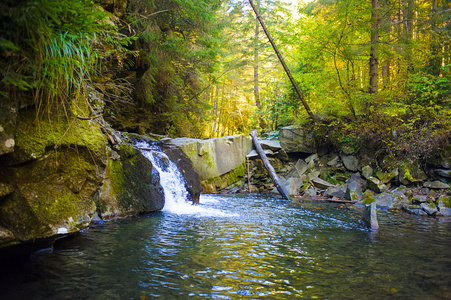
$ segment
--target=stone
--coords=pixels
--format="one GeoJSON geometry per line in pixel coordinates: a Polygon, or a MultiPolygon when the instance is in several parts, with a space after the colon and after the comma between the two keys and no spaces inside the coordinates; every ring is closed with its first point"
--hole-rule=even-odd
{"type": "Polygon", "coordinates": [[[316,178],[320,175],[320,171],[316,170],[312,171],[310,171],[307,175],[310,181],[311,181],[315,178],[316,178]]]}
{"type": "Polygon", "coordinates": [[[439,208],[451,208],[451,197],[447,196],[443,196],[439,198],[437,203],[439,208]]]}
{"type": "Polygon", "coordinates": [[[300,176],[302,176],[308,169],[308,165],[301,159],[300,159],[296,162],[295,167],[295,168],[300,176]]]}
{"type": "Polygon", "coordinates": [[[279,141],[275,140],[259,139],[259,141],[264,151],[265,150],[271,150],[272,152],[276,152],[282,149],[281,145],[279,141]]]}
{"type": "Polygon", "coordinates": [[[379,180],[385,184],[387,184],[397,177],[399,174],[398,168],[393,171],[388,173],[379,171],[376,172],[376,175],[379,180]]]}
{"type": "Polygon", "coordinates": [[[308,165],[311,161],[315,161],[317,158],[317,154],[313,154],[309,156],[305,159],[306,164],[307,163],[308,165]]]}
{"type": "Polygon", "coordinates": [[[378,208],[383,209],[389,210],[392,209],[395,201],[395,198],[393,194],[388,192],[384,192],[374,196],[375,202],[378,208]]]}
{"type": "Polygon", "coordinates": [[[368,188],[372,190],[376,193],[380,193],[387,190],[387,186],[378,179],[374,177],[371,177],[367,180],[368,188]]]}
{"type": "Polygon", "coordinates": [[[394,200],[394,202],[391,209],[397,210],[401,210],[405,207],[410,205],[411,203],[407,196],[401,193],[397,193],[393,192],[394,200]]]}
{"type": "Polygon", "coordinates": [[[1,100],[0,103],[0,155],[14,152],[15,140],[14,136],[16,123],[17,114],[17,110],[16,103],[12,103],[15,101],[5,101],[1,100]]]}
{"type": "MultiPolygon", "coordinates": [[[[256,150],[251,150],[246,156],[246,158],[259,158],[260,156],[257,152],[256,150]]],[[[265,155],[268,156],[272,156],[275,154],[270,150],[264,150],[265,155]]]]}
{"type": "Polygon", "coordinates": [[[349,170],[353,172],[355,172],[359,170],[359,163],[356,157],[352,155],[345,155],[341,157],[341,158],[345,167],[349,170]]]}
{"type": "Polygon", "coordinates": [[[427,196],[423,195],[419,195],[415,194],[412,197],[412,202],[415,203],[423,203],[427,202],[427,196]]]}
{"type": "Polygon", "coordinates": [[[346,191],[345,197],[347,200],[356,201],[360,201],[363,193],[362,194],[362,189],[360,183],[356,180],[351,180],[348,183],[346,191]]]}
{"type": "Polygon", "coordinates": [[[5,196],[11,194],[14,190],[13,186],[9,184],[0,182],[0,198],[5,196]]]}
{"type": "Polygon", "coordinates": [[[0,226],[0,248],[4,247],[9,246],[14,243],[15,238],[13,233],[9,230],[0,226]]]}
{"type": "Polygon", "coordinates": [[[363,222],[365,227],[372,230],[377,230],[379,226],[378,227],[377,215],[376,204],[374,201],[373,203],[366,205],[365,205],[363,214],[362,219],[363,222]]]}
{"type": "Polygon", "coordinates": [[[282,184],[286,189],[288,193],[290,196],[295,195],[299,195],[300,190],[303,185],[303,182],[302,182],[300,177],[291,177],[283,182],[282,184]]]}
{"type": "Polygon", "coordinates": [[[217,177],[227,173],[233,170],[244,163],[246,155],[251,152],[252,146],[252,138],[241,135],[235,135],[226,137],[203,140],[187,138],[177,138],[165,141],[165,143],[180,147],[185,154],[190,158],[194,169],[199,175],[201,181],[217,177]]]}
{"type": "Polygon", "coordinates": [[[434,189],[448,189],[450,188],[449,184],[447,184],[437,180],[437,181],[428,182],[424,182],[423,187],[434,189]]]}
{"type": "Polygon", "coordinates": [[[338,155],[334,155],[334,157],[327,162],[327,165],[331,167],[338,168],[342,166],[342,164],[338,155]]]}
{"type": "Polygon", "coordinates": [[[432,216],[436,215],[438,211],[436,205],[432,203],[421,203],[420,206],[428,215],[432,216]]]}
{"type": "Polygon", "coordinates": [[[442,177],[447,178],[451,178],[451,170],[441,169],[434,169],[434,173],[439,176],[442,177]]]}
{"type": "Polygon", "coordinates": [[[342,186],[339,186],[337,187],[334,186],[332,187],[327,188],[323,195],[325,197],[331,198],[335,197],[341,199],[345,198],[346,192],[346,187],[342,186]]]}
{"type": "Polygon", "coordinates": [[[362,168],[362,174],[364,178],[368,179],[372,176],[373,170],[370,166],[367,165],[362,168]]]}
{"type": "Polygon", "coordinates": [[[310,187],[306,189],[304,193],[305,195],[312,196],[316,196],[317,194],[317,190],[315,188],[311,187],[310,187]]]}
{"type": "Polygon", "coordinates": [[[451,208],[445,207],[443,207],[439,209],[440,214],[443,216],[451,217],[451,208]]]}
{"type": "Polygon", "coordinates": [[[335,185],[331,184],[324,180],[320,178],[312,178],[311,183],[317,188],[322,189],[326,189],[334,186],[335,185]]]}
{"type": "Polygon", "coordinates": [[[288,126],[281,129],[279,134],[279,138],[282,149],[287,153],[294,153],[298,152],[309,153],[316,153],[317,151],[316,142],[314,138],[313,131],[309,131],[308,129],[298,126],[288,126]]]}

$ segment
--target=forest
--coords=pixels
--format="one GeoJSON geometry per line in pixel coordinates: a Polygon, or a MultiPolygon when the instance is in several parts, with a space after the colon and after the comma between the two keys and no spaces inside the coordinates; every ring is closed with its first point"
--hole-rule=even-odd
{"type": "Polygon", "coordinates": [[[290,82],[247,0],[95,0],[43,0],[25,1],[7,0],[0,3],[0,26],[1,102],[4,107],[12,105],[18,109],[33,108],[38,118],[46,118],[66,105],[87,99],[92,107],[101,106],[103,116],[111,127],[122,131],[205,138],[248,133],[253,129],[270,134],[284,126],[301,124],[313,128],[318,141],[333,148],[346,144],[357,152],[361,149],[382,155],[429,158],[438,152],[449,151],[451,101],[451,3],[441,0],[326,0],[306,1],[254,0],[254,4],[265,23],[301,92],[306,105],[314,113],[309,115],[290,82]],[[90,98],[90,89],[101,91],[105,98],[100,102],[90,98]]]}

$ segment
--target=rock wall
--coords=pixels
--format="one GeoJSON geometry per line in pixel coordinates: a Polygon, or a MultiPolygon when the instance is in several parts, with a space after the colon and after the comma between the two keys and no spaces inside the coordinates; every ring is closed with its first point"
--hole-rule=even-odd
{"type": "Polygon", "coordinates": [[[0,142],[7,143],[13,147],[2,147],[0,153],[0,248],[22,244],[31,244],[41,241],[52,241],[57,238],[74,233],[88,226],[92,220],[101,220],[160,210],[164,205],[164,197],[158,174],[149,161],[137,150],[122,141],[126,138],[112,131],[101,118],[93,119],[85,118],[92,112],[85,100],[75,104],[71,103],[50,115],[37,117],[34,109],[9,110],[7,117],[2,116],[0,142]]]}

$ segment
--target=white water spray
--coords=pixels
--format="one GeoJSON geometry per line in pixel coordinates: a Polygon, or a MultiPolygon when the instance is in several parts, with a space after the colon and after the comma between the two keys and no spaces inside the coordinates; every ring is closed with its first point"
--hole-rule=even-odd
{"type": "Polygon", "coordinates": [[[208,209],[198,205],[193,205],[188,200],[188,192],[186,189],[186,183],[184,177],[177,167],[159,147],[145,142],[139,142],[134,145],[140,149],[141,153],[147,158],[148,158],[159,173],[160,177],[160,183],[164,190],[165,204],[163,211],[166,211],[178,214],[195,214],[205,216],[230,216],[230,215],[221,211],[213,209],[208,209]]]}

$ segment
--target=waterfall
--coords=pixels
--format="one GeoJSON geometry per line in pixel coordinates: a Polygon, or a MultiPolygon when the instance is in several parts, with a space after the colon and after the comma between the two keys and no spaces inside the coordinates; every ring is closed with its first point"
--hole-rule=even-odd
{"type": "MultiPolygon", "coordinates": [[[[145,142],[135,142],[135,147],[139,148],[141,152],[146,158],[150,160],[154,168],[159,172],[160,178],[160,183],[164,190],[165,204],[162,211],[165,211],[177,214],[193,214],[207,216],[235,216],[235,214],[230,214],[214,209],[192,204],[188,199],[188,192],[186,189],[186,182],[181,172],[177,167],[161,149],[159,146],[145,142]]],[[[204,202],[211,202],[207,196],[204,202]]]]}
{"type": "Polygon", "coordinates": [[[163,210],[174,212],[178,213],[182,207],[191,206],[188,200],[188,192],[186,189],[186,183],[182,174],[177,167],[160,148],[159,146],[150,144],[146,142],[139,142],[134,145],[142,150],[140,150],[141,152],[146,158],[150,160],[153,166],[158,172],[160,176],[160,183],[164,190],[165,204],[163,210]]]}

